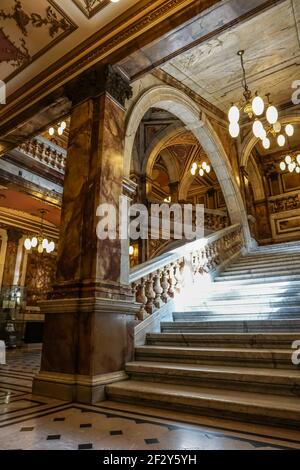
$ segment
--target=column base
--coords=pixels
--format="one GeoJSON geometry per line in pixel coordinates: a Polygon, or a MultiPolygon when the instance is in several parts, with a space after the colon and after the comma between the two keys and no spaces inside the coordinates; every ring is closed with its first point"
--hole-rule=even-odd
{"type": "Polygon", "coordinates": [[[41,372],[36,376],[34,378],[32,392],[35,395],[46,396],[61,400],[81,403],[92,404],[106,400],[105,386],[112,383],[122,381],[128,379],[128,377],[124,370],[112,373],[106,374],[93,377],[55,373],[41,372]]]}

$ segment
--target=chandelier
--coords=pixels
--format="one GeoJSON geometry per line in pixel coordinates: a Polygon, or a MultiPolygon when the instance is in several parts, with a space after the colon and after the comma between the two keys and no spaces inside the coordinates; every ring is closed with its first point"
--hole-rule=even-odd
{"type": "Polygon", "coordinates": [[[43,229],[44,217],[46,213],[46,210],[41,209],[43,210],[40,210],[41,218],[41,225],[39,233],[31,238],[26,238],[24,242],[24,246],[27,251],[29,251],[33,249],[36,249],[39,254],[41,254],[45,251],[49,254],[53,252],[55,249],[55,245],[54,241],[50,240],[50,241],[45,237],[43,233],[43,229]]]}
{"type": "Polygon", "coordinates": [[[228,113],[229,123],[229,132],[232,138],[237,138],[240,133],[240,127],[239,123],[241,111],[252,121],[252,130],[255,137],[261,139],[263,147],[267,150],[271,147],[270,135],[277,139],[277,144],[282,148],[286,142],[286,136],[291,137],[294,133],[294,128],[292,124],[287,124],[283,130],[280,122],[278,121],[279,115],[277,108],[270,103],[270,93],[266,94],[267,104],[256,92],[254,97],[249,87],[247,81],[244,63],[244,50],[240,50],[238,54],[241,60],[241,65],[243,73],[242,85],[244,90],[243,97],[236,106],[233,103],[228,113]],[[260,119],[265,118],[267,122],[266,128],[260,119]]]}
{"type": "Polygon", "coordinates": [[[299,174],[300,172],[300,154],[296,153],[294,153],[286,156],[282,162],[281,160],[280,167],[281,171],[286,171],[287,168],[290,173],[291,173],[295,172],[299,174]]]}
{"type": "Polygon", "coordinates": [[[66,122],[64,121],[62,121],[54,127],[50,127],[48,131],[49,135],[52,136],[55,134],[55,127],[57,128],[57,132],[59,136],[61,136],[66,128],[67,126],[66,122]]]}
{"type": "Polygon", "coordinates": [[[191,169],[191,173],[194,177],[196,174],[202,177],[205,173],[209,174],[211,170],[211,166],[207,163],[205,161],[201,163],[194,162],[192,165],[191,169]]]}

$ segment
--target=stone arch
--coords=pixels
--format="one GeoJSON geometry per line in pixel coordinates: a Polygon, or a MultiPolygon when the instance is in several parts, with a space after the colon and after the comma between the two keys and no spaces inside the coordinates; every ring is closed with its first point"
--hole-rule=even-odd
{"type": "Polygon", "coordinates": [[[125,176],[129,175],[132,152],[135,136],[140,122],[147,111],[152,107],[163,109],[169,112],[178,118],[185,125],[186,129],[192,132],[195,136],[208,156],[213,167],[221,187],[232,223],[242,223],[247,241],[250,240],[249,230],[246,213],[241,195],[236,182],[232,174],[231,167],[227,155],[219,138],[201,107],[192,100],[185,93],[167,85],[159,85],[151,88],[144,92],[139,98],[131,110],[127,119],[127,123],[124,147],[124,170],[125,176]]]}

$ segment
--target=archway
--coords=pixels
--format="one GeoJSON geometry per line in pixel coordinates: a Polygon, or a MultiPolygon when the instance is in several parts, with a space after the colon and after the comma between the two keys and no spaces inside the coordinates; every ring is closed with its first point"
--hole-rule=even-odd
{"type": "Polygon", "coordinates": [[[201,107],[182,92],[169,86],[163,85],[159,85],[151,88],[143,93],[130,111],[127,120],[127,125],[125,137],[124,154],[124,175],[129,177],[133,146],[136,133],[139,125],[144,115],[151,107],[160,108],[169,112],[178,118],[185,125],[186,129],[192,132],[198,140],[209,158],[219,181],[226,203],[232,224],[242,222],[246,241],[250,243],[250,236],[246,212],[240,192],[232,173],[229,161],[226,153],[219,138],[201,107]]]}

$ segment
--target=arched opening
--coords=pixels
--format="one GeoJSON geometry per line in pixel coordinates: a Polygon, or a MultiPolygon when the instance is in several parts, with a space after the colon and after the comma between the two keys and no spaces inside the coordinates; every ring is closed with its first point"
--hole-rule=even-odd
{"type": "Polygon", "coordinates": [[[136,133],[143,117],[148,110],[153,107],[167,111],[178,118],[183,124],[186,130],[191,131],[198,141],[208,156],[222,189],[232,224],[237,223],[243,223],[246,240],[250,241],[248,227],[247,216],[239,189],[232,173],[227,155],[218,136],[214,130],[208,118],[200,107],[182,92],[175,89],[169,86],[161,85],[152,88],[143,93],[141,97],[137,100],[128,114],[125,138],[124,155],[124,174],[129,178],[130,172],[132,155],[136,133]]]}

